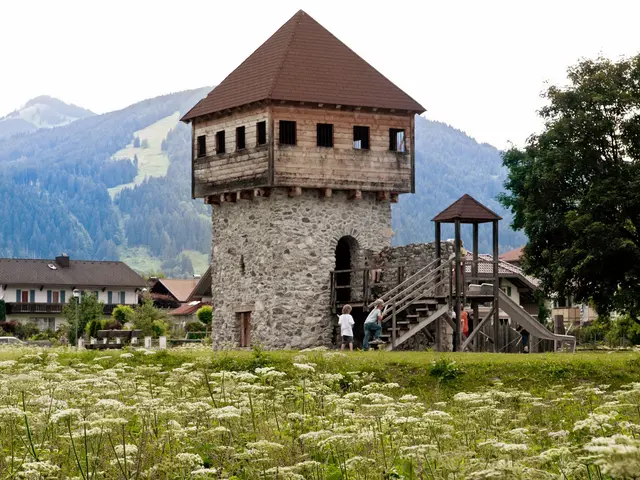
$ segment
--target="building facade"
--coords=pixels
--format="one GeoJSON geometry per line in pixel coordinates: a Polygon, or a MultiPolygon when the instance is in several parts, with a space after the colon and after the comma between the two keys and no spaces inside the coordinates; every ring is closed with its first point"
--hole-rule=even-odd
{"type": "Polygon", "coordinates": [[[24,323],[33,322],[42,330],[55,330],[67,322],[62,313],[65,305],[72,300],[74,289],[83,294],[94,294],[104,305],[104,314],[108,317],[117,305],[137,305],[139,292],[145,285],[145,280],[122,262],[71,260],[67,255],[61,255],[54,260],[12,259],[0,259],[0,298],[6,302],[6,320],[24,323]]]}
{"type": "Polygon", "coordinates": [[[299,348],[331,344],[336,317],[331,313],[330,270],[347,270],[357,265],[359,252],[387,248],[391,239],[391,205],[400,194],[414,191],[414,116],[425,109],[388,80],[301,10],[297,13],[182,119],[192,124],[193,145],[192,168],[193,197],[212,205],[213,239],[211,273],[215,345],[247,346],[258,343],[270,348],[299,348]]]}

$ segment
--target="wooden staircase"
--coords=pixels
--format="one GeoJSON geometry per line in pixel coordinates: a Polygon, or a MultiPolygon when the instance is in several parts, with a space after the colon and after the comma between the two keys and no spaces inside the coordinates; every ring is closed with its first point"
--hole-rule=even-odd
{"type": "MultiPolygon", "coordinates": [[[[446,321],[451,322],[449,315],[451,294],[451,263],[447,261],[439,264],[436,260],[422,268],[380,297],[387,306],[383,313],[381,339],[387,342],[387,350],[394,350],[413,337],[419,332],[426,331],[429,338],[435,345],[437,333],[430,334],[426,329],[438,319],[444,317],[446,321]]],[[[367,306],[373,308],[373,302],[367,306]]]]}

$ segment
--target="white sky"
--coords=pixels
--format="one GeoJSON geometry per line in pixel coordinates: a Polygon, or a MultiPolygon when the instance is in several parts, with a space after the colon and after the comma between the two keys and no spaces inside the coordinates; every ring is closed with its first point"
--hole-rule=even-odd
{"type": "Polygon", "coordinates": [[[0,0],[0,117],[38,95],[47,94],[103,114],[153,96],[218,83],[300,8],[309,14],[427,108],[426,117],[451,124],[478,139],[504,149],[510,141],[519,145],[540,126],[535,111],[543,104],[539,96],[546,82],[557,83],[564,81],[566,68],[582,57],[634,55],[640,51],[638,28],[640,1],[496,0],[351,1],[313,0],[285,1],[196,1],[0,0]]]}

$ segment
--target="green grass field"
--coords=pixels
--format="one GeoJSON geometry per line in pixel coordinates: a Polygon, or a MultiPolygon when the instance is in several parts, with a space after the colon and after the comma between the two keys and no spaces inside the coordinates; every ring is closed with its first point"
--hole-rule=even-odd
{"type": "Polygon", "coordinates": [[[166,137],[169,131],[177,125],[180,116],[178,111],[162,119],[155,123],[133,134],[140,138],[141,143],[145,138],[148,142],[148,148],[134,148],[132,143],[117,152],[113,156],[114,159],[133,159],[136,154],[138,158],[138,174],[132,183],[124,184],[108,189],[112,199],[123,189],[132,187],[141,183],[148,177],[161,177],[166,175],[169,164],[169,160],[166,154],[162,151],[161,146],[162,142],[166,137]]]}
{"type": "Polygon", "coordinates": [[[215,351],[202,347],[154,351],[142,349],[103,352],[24,348],[0,350],[0,470],[6,478],[161,479],[302,480],[601,479],[640,479],[640,353],[629,352],[527,355],[473,354],[444,354],[417,352],[259,351],[215,351]]]}

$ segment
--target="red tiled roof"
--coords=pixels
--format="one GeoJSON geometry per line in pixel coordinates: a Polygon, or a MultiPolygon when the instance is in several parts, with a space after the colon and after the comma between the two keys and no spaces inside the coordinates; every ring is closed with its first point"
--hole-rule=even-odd
{"type": "Polygon", "coordinates": [[[469,195],[465,194],[459,199],[433,218],[433,222],[439,222],[450,223],[456,220],[466,223],[482,223],[497,220],[501,220],[502,218],[469,195]]]}
{"type": "Polygon", "coordinates": [[[179,307],[169,312],[169,315],[188,315],[192,314],[202,307],[202,303],[198,301],[193,301],[195,302],[191,302],[183,304],[179,307]]]}
{"type": "Polygon", "coordinates": [[[523,252],[524,246],[523,246],[507,252],[501,255],[500,255],[499,259],[504,261],[507,262],[518,262],[520,261],[523,254],[523,252]]]}
{"type": "Polygon", "coordinates": [[[301,9],[203,99],[190,110],[181,120],[188,121],[196,117],[266,99],[320,103],[405,110],[421,113],[426,109],[390,81],[303,11],[301,9]]]}

